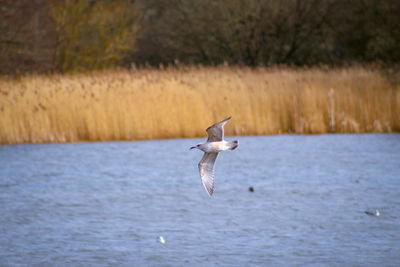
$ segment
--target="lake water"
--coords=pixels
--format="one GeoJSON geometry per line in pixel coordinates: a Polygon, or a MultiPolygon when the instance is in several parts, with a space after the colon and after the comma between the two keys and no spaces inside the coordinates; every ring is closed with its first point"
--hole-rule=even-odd
{"type": "Polygon", "coordinates": [[[0,266],[281,266],[304,265],[331,266],[400,266],[400,134],[365,134],[361,135],[290,135],[255,137],[238,137],[240,143],[238,149],[221,153],[216,164],[214,196],[210,199],[202,186],[197,167],[203,152],[188,149],[204,139],[186,139],[146,141],[61,144],[33,144],[0,146],[0,266]],[[379,210],[381,215],[377,217],[364,214],[365,210],[372,211],[379,210]],[[252,185],[254,192],[247,190],[252,185]],[[160,242],[161,235],[166,243],[160,242]]]}

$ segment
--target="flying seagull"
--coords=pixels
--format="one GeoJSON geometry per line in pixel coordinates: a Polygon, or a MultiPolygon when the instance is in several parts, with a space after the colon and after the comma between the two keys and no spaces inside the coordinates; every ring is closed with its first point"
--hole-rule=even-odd
{"type": "Polygon", "coordinates": [[[238,147],[238,141],[224,141],[224,126],[231,117],[228,118],[209,127],[206,130],[208,134],[208,138],[205,143],[201,143],[197,145],[190,148],[191,149],[196,148],[201,150],[205,152],[203,157],[199,163],[198,166],[203,185],[211,198],[214,191],[214,165],[219,152],[226,150],[233,150],[238,147]]]}

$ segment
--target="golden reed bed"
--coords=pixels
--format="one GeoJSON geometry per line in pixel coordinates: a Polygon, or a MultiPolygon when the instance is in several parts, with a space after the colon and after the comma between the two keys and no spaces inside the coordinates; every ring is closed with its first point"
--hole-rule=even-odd
{"type": "Polygon", "coordinates": [[[4,144],[48,142],[63,142],[170,138],[206,136],[205,127],[232,114],[233,118],[226,128],[226,135],[259,135],[289,133],[306,134],[329,133],[400,132],[400,86],[390,81],[378,71],[357,67],[342,69],[320,70],[321,69],[296,70],[283,68],[257,69],[230,67],[190,67],[181,69],[171,68],[160,70],[147,69],[141,70],[114,70],[72,74],[36,75],[28,75],[16,78],[0,77],[0,143],[4,144]]]}

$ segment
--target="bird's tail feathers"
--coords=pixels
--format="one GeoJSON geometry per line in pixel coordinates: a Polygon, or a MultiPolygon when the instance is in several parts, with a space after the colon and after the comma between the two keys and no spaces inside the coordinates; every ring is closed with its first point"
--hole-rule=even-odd
{"type": "Polygon", "coordinates": [[[229,149],[232,150],[236,149],[238,147],[239,143],[239,141],[237,140],[233,141],[232,141],[228,143],[229,148],[230,147],[229,149]]]}

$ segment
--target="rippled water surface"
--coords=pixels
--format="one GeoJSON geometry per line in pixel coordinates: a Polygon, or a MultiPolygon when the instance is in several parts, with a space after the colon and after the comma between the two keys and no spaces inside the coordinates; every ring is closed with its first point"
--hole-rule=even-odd
{"type": "Polygon", "coordinates": [[[222,153],[217,160],[214,197],[209,199],[201,183],[197,168],[202,152],[187,149],[205,139],[183,139],[160,141],[48,144],[0,146],[0,266],[269,266],[312,265],[335,266],[400,266],[400,135],[367,134],[363,135],[338,135],[241,137],[238,149],[222,153]],[[372,211],[379,210],[380,217],[365,215],[366,210],[372,211]],[[164,237],[165,243],[160,242],[160,236],[164,237]],[[247,189],[254,186],[254,193],[247,189]]]}

